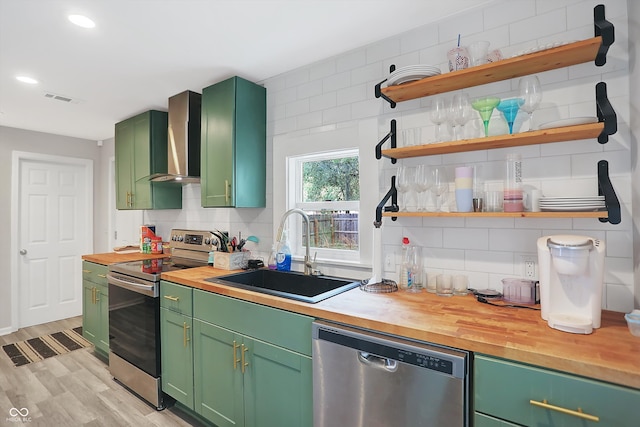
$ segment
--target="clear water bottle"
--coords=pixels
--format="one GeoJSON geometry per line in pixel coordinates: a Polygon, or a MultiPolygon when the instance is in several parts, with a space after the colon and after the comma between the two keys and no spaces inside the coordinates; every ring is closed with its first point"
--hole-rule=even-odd
{"type": "Polygon", "coordinates": [[[505,172],[503,210],[506,212],[522,212],[524,209],[523,201],[522,178],[522,163],[520,154],[512,154],[506,155],[506,170],[505,172]]]}
{"type": "Polygon", "coordinates": [[[406,290],[410,287],[411,283],[411,276],[412,270],[409,255],[410,257],[410,242],[407,237],[403,237],[402,244],[402,254],[400,270],[399,285],[400,290],[406,290]]]}

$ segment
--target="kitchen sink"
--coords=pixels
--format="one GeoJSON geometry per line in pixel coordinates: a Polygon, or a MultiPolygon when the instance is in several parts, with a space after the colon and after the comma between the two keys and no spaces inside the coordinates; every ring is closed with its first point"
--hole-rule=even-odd
{"type": "Polygon", "coordinates": [[[265,269],[259,269],[250,271],[205,279],[210,282],[277,296],[309,303],[316,303],[323,300],[359,286],[359,282],[347,279],[324,276],[305,275],[298,272],[287,272],[265,269]]]}

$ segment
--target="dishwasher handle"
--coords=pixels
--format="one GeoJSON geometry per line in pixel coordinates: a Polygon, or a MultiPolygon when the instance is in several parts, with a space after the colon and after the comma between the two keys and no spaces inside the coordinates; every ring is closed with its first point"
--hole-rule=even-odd
{"type": "Polygon", "coordinates": [[[386,370],[386,371],[391,372],[395,372],[398,368],[398,362],[395,360],[378,356],[362,351],[357,351],[357,357],[360,363],[364,364],[364,365],[386,370]]]}

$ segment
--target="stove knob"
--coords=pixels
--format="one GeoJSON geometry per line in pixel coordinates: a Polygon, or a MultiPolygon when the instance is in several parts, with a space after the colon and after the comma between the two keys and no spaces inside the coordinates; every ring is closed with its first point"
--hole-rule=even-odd
{"type": "Polygon", "coordinates": [[[178,241],[181,242],[184,240],[183,236],[181,235],[179,236],[178,237],[178,241]]]}
{"type": "Polygon", "coordinates": [[[204,241],[205,245],[209,245],[211,242],[210,238],[205,238],[204,241]]]}

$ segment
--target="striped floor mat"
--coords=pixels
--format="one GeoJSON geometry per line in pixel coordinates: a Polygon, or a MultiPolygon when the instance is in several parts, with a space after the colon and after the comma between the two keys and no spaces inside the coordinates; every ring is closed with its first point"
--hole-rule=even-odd
{"type": "Polygon", "coordinates": [[[93,345],[82,336],[82,327],[75,328],[15,343],[4,345],[2,348],[16,366],[20,366],[35,362],[75,350],[93,345]]]}

